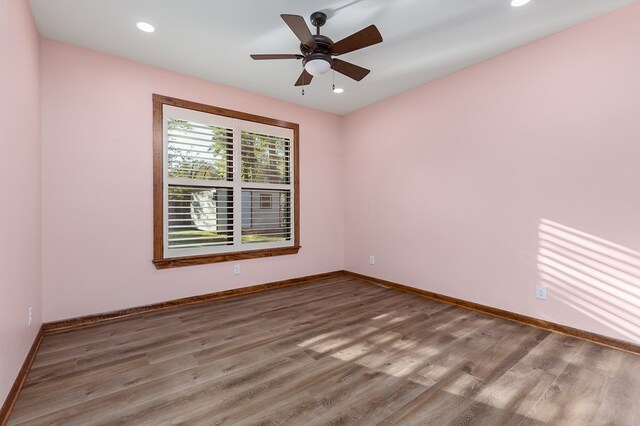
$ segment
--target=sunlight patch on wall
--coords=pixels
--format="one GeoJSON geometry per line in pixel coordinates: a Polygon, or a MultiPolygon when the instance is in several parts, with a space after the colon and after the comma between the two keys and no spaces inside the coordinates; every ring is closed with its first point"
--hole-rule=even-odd
{"type": "Polygon", "coordinates": [[[623,246],[587,233],[543,218],[539,225],[539,243],[538,268],[544,285],[548,286],[557,299],[572,308],[596,320],[609,328],[634,341],[640,341],[640,257],[640,253],[623,246]]]}

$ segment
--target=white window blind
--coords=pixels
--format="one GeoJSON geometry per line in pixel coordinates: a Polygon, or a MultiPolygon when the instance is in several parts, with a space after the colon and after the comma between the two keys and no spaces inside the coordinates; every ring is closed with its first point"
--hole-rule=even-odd
{"type": "Polygon", "coordinates": [[[294,191],[292,130],[172,106],[163,105],[164,175],[164,254],[166,258],[292,246],[294,242],[294,191]]]}
{"type": "Polygon", "coordinates": [[[272,136],[268,134],[246,131],[241,131],[241,162],[242,198],[242,244],[248,244],[282,242],[291,241],[292,203],[291,195],[292,191],[291,170],[291,138],[272,136]],[[248,182],[253,185],[247,187],[248,182]]]}
{"type": "Polygon", "coordinates": [[[285,138],[266,135],[252,132],[241,131],[241,146],[242,182],[268,183],[286,185],[290,183],[290,147],[291,141],[285,138]]]}
{"type": "Polygon", "coordinates": [[[233,133],[232,129],[172,118],[168,121],[167,140],[167,165],[170,178],[233,181],[233,133]]]}

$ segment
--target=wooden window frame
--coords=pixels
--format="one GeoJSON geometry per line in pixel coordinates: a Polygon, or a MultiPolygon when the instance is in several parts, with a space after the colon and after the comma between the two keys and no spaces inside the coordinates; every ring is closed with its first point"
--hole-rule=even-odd
{"type": "MultiPolygon", "coordinates": [[[[258,258],[275,256],[297,254],[300,248],[300,202],[299,167],[299,124],[203,104],[161,95],[153,94],[153,221],[154,227],[153,254],[153,264],[159,269],[258,258]],[[179,257],[165,257],[164,252],[164,169],[165,165],[163,161],[164,140],[163,127],[163,105],[168,105],[257,123],[289,129],[293,130],[293,182],[294,222],[293,227],[294,239],[293,246],[189,256],[179,257]]],[[[238,173],[239,169],[233,172],[238,173]]]]}

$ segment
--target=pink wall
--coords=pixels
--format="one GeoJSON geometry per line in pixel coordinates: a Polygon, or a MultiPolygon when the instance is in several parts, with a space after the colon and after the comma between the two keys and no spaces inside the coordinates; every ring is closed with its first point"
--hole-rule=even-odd
{"type": "Polygon", "coordinates": [[[41,266],[40,133],[39,54],[39,37],[26,0],[0,0],[0,92],[3,100],[0,104],[0,117],[2,161],[0,168],[0,222],[2,226],[2,242],[0,249],[0,403],[3,402],[22,364],[42,321],[41,266]],[[33,308],[33,325],[27,327],[29,306],[33,308]]]}
{"type": "Polygon", "coordinates": [[[343,219],[341,118],[336,116],[148,66],[47,40],[42,40],[42,56],[43,206],[43,297],[45,301],[45,321],[95,313],[300,276],[343,269],[343,219]],[[301,183],[301,249],[298,255],[242,261],[240,276],[234,276],[232,262],[157,271],[152,264],[152,92],[299,123],[301,127],[300,145],[301,183]]]}
{"type": "Polygon", "coordinates": [[[346,269],[640,343],[640,54],[640,3],[628,7],[351,114],[345,119],[345,263],[346,269]],[[548,286],[549,298],[545,303],[534,298],[534,286],[541,281],[548,286]],[[369,255],[376,255],[376,266],[368,265],[369,255]]]}

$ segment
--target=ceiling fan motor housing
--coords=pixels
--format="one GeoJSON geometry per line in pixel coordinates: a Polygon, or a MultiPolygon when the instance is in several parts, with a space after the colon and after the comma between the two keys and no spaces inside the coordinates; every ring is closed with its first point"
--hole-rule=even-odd
{"type": "Polygon", "coordinates": [[[330,47],[334,44],[332,40],[328,37],[323,35],[313,35],[313,38],[316,43],[315,49],[312,49],[304,44],[300,44],[300,50],[303,55],[306,55],[314,53],[319,53],[330,54],[330,47]]]}
{"type": "Polygon", "coordinates": [[[305,57],[303,60],[303,65],[312,60],[320,59],[332,63],[332,56],[329,48],[333,45],[333,41],[329,37],[322,35],[314,35],[313,37],[316,43],[316,47],[312,49],[307,46],[303,44],[300,45],[300,51],[305,57]]]}

